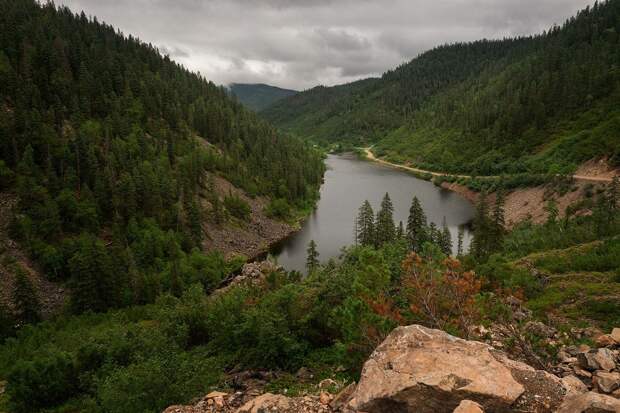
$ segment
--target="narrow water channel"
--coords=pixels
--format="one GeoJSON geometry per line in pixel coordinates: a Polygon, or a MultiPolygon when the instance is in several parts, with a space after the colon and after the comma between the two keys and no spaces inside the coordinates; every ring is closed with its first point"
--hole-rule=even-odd
{"type": "Polygon", "coordinates": [[[339,256],[342,247],[353,244],[354,220],[363,201],[368,199],[376,212],[385,193],[389,193],[394,205],[394,217],[397,225],[401,219],[405,225],[413,196],[417,196],[421,203],[429,221],[441,226],[444,217],[451,231],[455,250],[459,226],[465,228],[464,246],[467,250],[471,237],[468,227],[474,215],[474,207],[466,200],[453,192],[437,187],[431,183],[417,178],[406,172],[376,163],[362,160],[351,154],[344,155],[329,155],[326,161],[328,169],[325,175],[325,181],[321,189],[321,198],[315,211],[308,217],[301,230],[275,247],[272,253],[286,270],[296,270],[305,272],[306,252],[309,241],[315,239],[322,263],[339,256]]]}

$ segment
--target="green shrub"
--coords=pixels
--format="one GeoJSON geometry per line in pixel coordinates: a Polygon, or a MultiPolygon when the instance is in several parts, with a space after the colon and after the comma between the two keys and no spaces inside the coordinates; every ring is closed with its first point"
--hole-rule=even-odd
{"type": "Polygon", "coordinates": [[[290,217],[291,213],[291,208],[287,201],[281,197],[277,199],[272,199],[266,208],[266,213],[268,216],[280,219],[286,219],[290,217]]]}
{"type": "Polygon", "coordinates": [[[239,219],[244,220],[248,220],[251,212],[251,209],[248,203],[238,196],[233,194],[230,194],[224,198],[224,205],[228,212],[233,216],[239,219]]]}
{"type": "Polygon", "coordinates": [[[79,387],[75,365],[70,355],[63,352],[56,352],[49,355],[37,355],[35,359],[31,361],[18,360],[8,378],[7,392],[15,411],[27,413],[58,405],[75,395],[79,387]]]}
{"type": "Polygon", "coordinates": [[[615,298],[610,298],[608,299],[599,299],[601,300],[592,299],[586,302],[583,311],[584,316],[602,322],[607,329],[609,329],[620,325],[620,302],[615,298]]]}
{"type": "Polygon", "coordinates": [[[178,353],[162,353],[140,361],[123,368],[117,369],[99,383],[97,394],[104,411],[112,413],[139,412],[160,412],[171,404],[186,403],[193,397],[206,393],[210,387],[219,381],[222,368],[217,359],[209,358],[206,354],[178,353]]]}

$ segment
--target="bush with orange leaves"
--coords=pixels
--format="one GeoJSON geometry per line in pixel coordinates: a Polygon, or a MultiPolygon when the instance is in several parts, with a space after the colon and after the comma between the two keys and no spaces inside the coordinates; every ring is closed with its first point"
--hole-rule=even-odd
{"type": "Polygon", "coordinates": [[[453,258],[446,258],[441,263],[425,260],[415,253],[411,253],[402,263],[403,268],[402,285],[414,319],[422,324],[461,335],[467,335],[468,327],[474,323],[479,316],[476,304],[476,298],[481,288],[481,282],[473,271],[463,271],[460,261],[453,258]]]}

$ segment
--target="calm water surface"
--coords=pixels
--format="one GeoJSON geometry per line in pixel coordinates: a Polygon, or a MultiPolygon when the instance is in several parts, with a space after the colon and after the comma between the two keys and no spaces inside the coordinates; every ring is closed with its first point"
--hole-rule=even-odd
{"type": "Polygon", "coordinates": [[[275,247],[272,253],[287,270],[305,271],[306,251],[309,241],[314,239],[317,244],[321,262],[340,256],[341,248],[354,243],[353,232],[354,220],[363,201],[368,199],[376,213],[384,194],[388,192],[394,205],[394,217],[396,225],[401,219],[405,226],[413,195],[418,197],[429,221],[441,226],[444,216],[451,231],[455,250],[459,226],[465,227],[464,245],[467,249],[471,236],[468,226],[474,216],[474,208],[468,201],[454,193],[437,187],[431,183],[417,178],[403,171],[376,163],[360,160],[354,155],[329,155],[326,161],[328,168],[321,191],[321,197],[316,209],[307,219],[301,230],[275,247]]]}

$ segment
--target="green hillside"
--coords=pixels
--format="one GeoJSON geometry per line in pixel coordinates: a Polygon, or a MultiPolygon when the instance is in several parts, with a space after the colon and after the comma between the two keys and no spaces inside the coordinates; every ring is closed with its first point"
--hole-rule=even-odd
{"type": "Polygon", "coordinates": [[[228,86],[230,91],[243,105],[252,110],[258,112],[270,106],[279,100],[294,95],[299,92],[294,90],[286,89],[264,84],[250,84],[234,83],[228,86]]]}
{"type": "Polygon", "coordinates": [[[571,170],[578,163],[593,157],[608,155],[614,163],[620,163],[620,131],[618,113],[620,75],[619,64],[620,1],[610,0],[585,9],[561,27],[555,27],[538,36],[442,46],[425,53],[377,79],[357,82],[332,88],[316,88],[279,102],[264,112],[264,116],[282,128],[303,137],[321,142],[344,141],[359,145],[376,144],[376,153],[398,162],[410,162],[429,169],[486,174],[525,172],[559,172],[571,170]]]}
{"type": "Polygon", "coordinates": [[[226,91],[161,55],[155,48],[132,37],[121,36],[113,27],[71,13],[68,9],[26,1],[1,0],[0,5],[0,188],[3,196],[20,198],[11,232],[50,280],[67,284],[71,290],[71,312],[95,311],[153,301],[161,292],[174,291],[179,294],[187,283],[200,280],[211,289],[227,269],[220,258],[200,254],[201,241],[210,235],[203,232],[202,221],[225,214],[242,216],[249,207],[231,195],[222,204],[205,177],[207,171],[223,176],[251,196],[263,195],[300,209],[313,204],[323,173],[322,156],[300,141],[284,136],[264,121],[229,98],[226,91]],[[206,195],[215,210],[207,211],[201,198],[206,195]],[[210,265],[209,272],[197,267],[210,265]]]}

